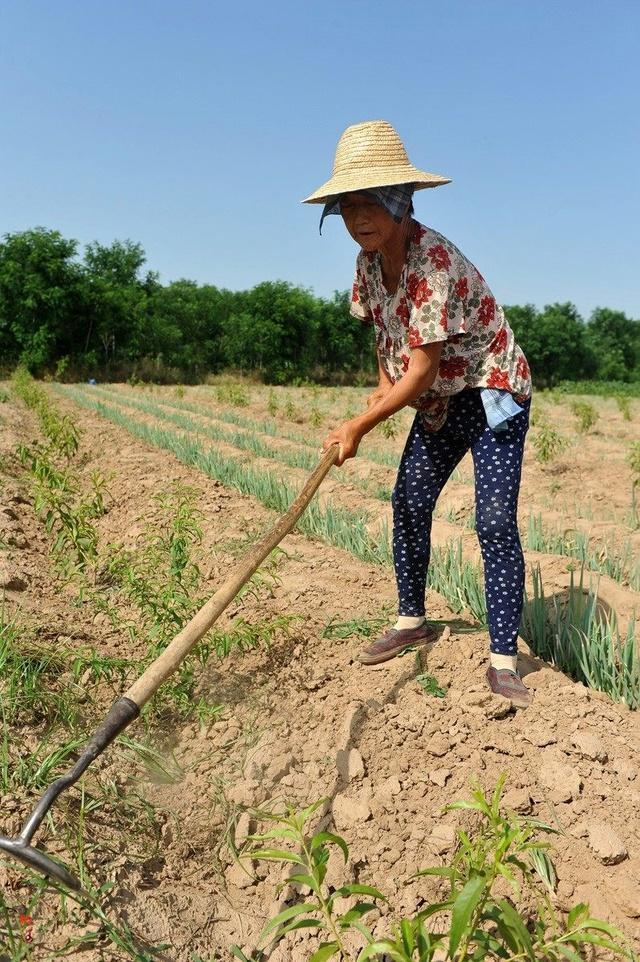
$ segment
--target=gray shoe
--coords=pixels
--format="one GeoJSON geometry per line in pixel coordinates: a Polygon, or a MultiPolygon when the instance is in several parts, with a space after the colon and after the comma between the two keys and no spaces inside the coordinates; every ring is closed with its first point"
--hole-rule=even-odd
{"type": "Polygon", "coordinates": [[[508,699],[517,707],[528,708],[532,701],[532,693],[526,688],[516,671],[507,668],[499,669],[490,666],[485,674],[492,692],[508,699]]]}
{"type": "Polygon", "coordinates": [[[360,652],[358,658],[361,663],[367,665],[377,664],[393,658],[409,646],[416,645],[424,645],[434,641],[437,636],[437,630],[425,622],[420,627],[409,629],[389,629],[371,645],[360,652]]]}

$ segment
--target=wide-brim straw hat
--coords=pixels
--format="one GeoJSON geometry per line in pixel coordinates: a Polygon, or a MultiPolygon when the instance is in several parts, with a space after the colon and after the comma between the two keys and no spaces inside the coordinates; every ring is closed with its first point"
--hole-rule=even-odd
{"type": "Polygon", "coordinates": [[[415,190],[439,186],[451,182],[450,178],[420,170],[411,164],[402,141],[393,126],[384,120],[364,122],[350,126],[341,135],[336,150],[332,177],[306,198],[303,203],[325,203],[331,198],[343,193],[407,183],[413,183],[415,190]]]}

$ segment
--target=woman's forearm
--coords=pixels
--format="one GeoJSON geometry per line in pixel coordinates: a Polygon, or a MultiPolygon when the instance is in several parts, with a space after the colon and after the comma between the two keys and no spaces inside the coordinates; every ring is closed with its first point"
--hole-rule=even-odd
{"type": "Polygon", "coordinates": [[[437,365],[429,367],[427,371],[413,373],[409,372],[392,386],[386,394],[382,397],[365,412],[354,419],[366,434],[379,423],[397,412],[412,402],[431,387],[437,374],[437,365]]]}
{"type": "Polygon", "coordinates": [[[442,341],[419,347],[412,351],[407,372],[399,380],[362,414],[353,419],[358,430],[365,434],[371,430],[379,423],[414,401],[432,386],[437,376],[442,349],[442,341]]]}

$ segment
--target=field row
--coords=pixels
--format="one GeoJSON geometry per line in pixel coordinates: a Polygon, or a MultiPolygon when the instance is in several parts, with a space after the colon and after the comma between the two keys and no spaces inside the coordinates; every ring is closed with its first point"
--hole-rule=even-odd
{"type": "MultiPolygon", "coordinates": [[[[318,462],[318,443],[298,433],[279,433],[277,421],[255,421],[231,411],[206,409],[177,399],[160,399],[136,396],[120,389],[90,388],[74,389],[73,398],[89,400],[104,397],[105,403],[118,404],[174,425],[191,434],[208,438],[263,459],[310,472],[318,462]],[[234,431],[229,425],[241,429],[234,431]]],[[[543,524],[542,513],[536,512],[520,523],[524,548],[538,553],[558,555],[575,560],[591,571],[605,575],[635,591],[640,590],[640,561],[629,538],[619,545],[619,538],[612,536],[596,541],[578,529],[563,532],[543,524]]],[[[365,455],[348,464],[349,470],[335,471],[331,479],[339,483],[349,481],[367,497],[389,503],[394,474],[389,466],[377,479],[362,474],[359,465],[378,452],[366,450],[365,455]]],[[[475,528],[475,512],[467,509],[461,513],[459,508],[452,511],[444,508],[436,515],[451,523],[470,529],[475,528]]],[[[397,454],[385,451],[384,458],[397,467],[397,454]]],[[[461,483],[460,471],[454,473],[451,481],[461,483]]],[[[383,458],[379,456],[378,464],[382,466],[383,458]]]]}
{"type": "MultiPolygon", "coordinates": [[[[614,616],[603,622],[600,616],[596,591],[582,589],[582,581],[568,594],[572,600],[569,610],[562,602],[546,598],[541,574],[539,569],[533,571],[533,593],[526,601],[522,632],[532,649],[592,687],[599,687],[634,707],[640,695],[640,665],[636,659],[633,623],[624,637],[620,636],[614,616]]],[[[283,479],[281,472],[256,467],[215,447],[206,446],[197,435],[180,433],[160,424],[148,423],[117,406],[104,403],[89,392],[66,388],[60,391],[76,403],[103,416],[138,438],[175,455],[178,459],[227,485],[255,498],[266,506],[282,513],[298,491],[283,479]]],[[[372,532],[367,513],[334,506],[329,500],[320,505],[315,501],[298,526],[304,533],[350,552],[363,561],[389,566],[391,559],[388,530],[384,524],[372,532]]],[[[481,568],[464,558],[462,540],[434,549],[429,574],[429,586],[442,595],[454,612],[469,610],[478,626],[487,623],[481,568]]]]}

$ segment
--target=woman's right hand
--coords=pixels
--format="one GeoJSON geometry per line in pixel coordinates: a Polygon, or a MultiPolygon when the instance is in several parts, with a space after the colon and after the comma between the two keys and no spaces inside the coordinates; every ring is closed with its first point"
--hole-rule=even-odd
{"type": "Polygon", "coordinates": [[[390,381],[385,383],[380,383],[376,389],[367,398],[367,408],[370,408],[384,398],[392,387],[390,381]]]}

